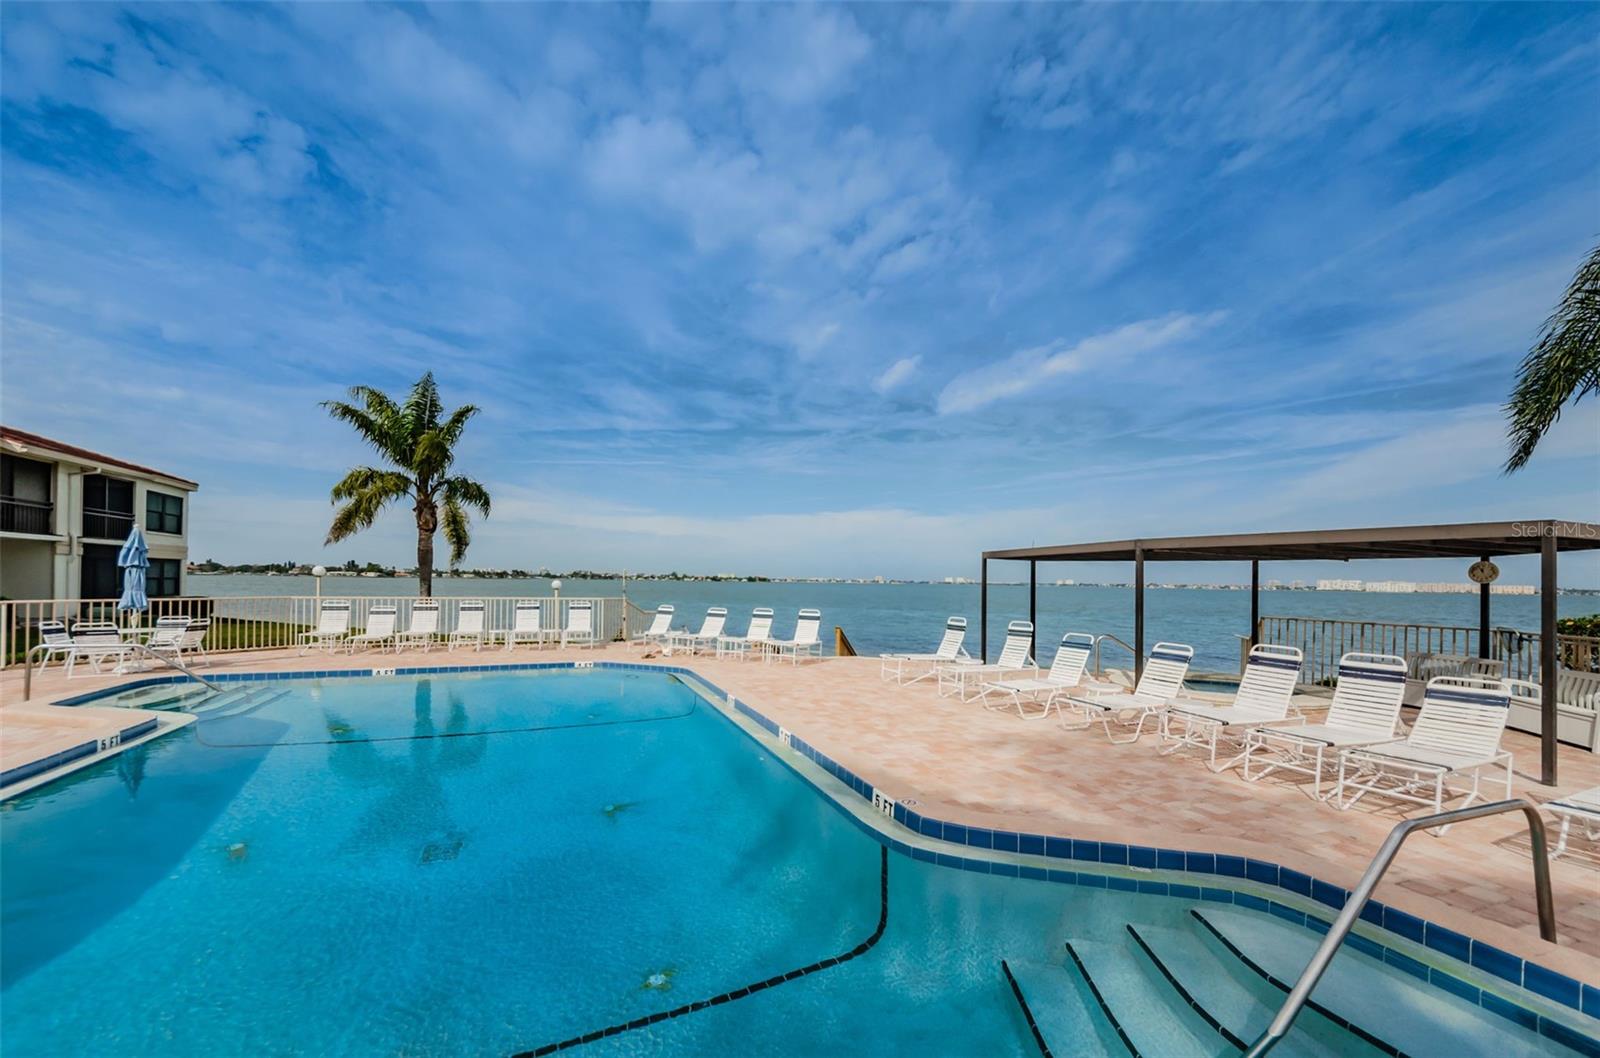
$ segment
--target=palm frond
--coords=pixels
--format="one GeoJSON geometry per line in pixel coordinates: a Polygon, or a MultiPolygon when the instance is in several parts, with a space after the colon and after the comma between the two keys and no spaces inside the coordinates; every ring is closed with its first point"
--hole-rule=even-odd
{"type": "Polygon", "coordinates": [[[468,516],[460,504],[447,498],[443,505],[442,529],[446,540],[450,548],[450,563],[452,567],[458,565],[464,556],[471,541],[468,516]]]}
{"type": "Polygon", "coordinates": [[[427,432],[437,427],[442,410],[442,401],[431,371],[424,374],[413,386],[404,404],[403,414],[409,428],[409,438],[414,444],[427,432]]]}
{"type": "Polygon", "coordinates": [[[331,500],[336,502],[355,499],[364,493],[373,492],[384,493],[391,500],[412,494],[412,480],[404,473],[372,467],[357,467],[350,470],[331,490],[331,500]]]}
{"type": "Polygon", "coordinates": [[[337,510],[325,540],[327,544],[337,543],[371,526],[385,507],[396,498],[396,494],[379,489],[358,491],[345,505],[337,510]]]}
{"type": "Polygon", "coordinates": [[[476,509],[483,517],[488,517],[491,511],[491,498],[485,487],[474,480],[461,476],[446,478],[441,484],[442,492],[446,502],[476,509]]]}
{"type": "Polygon", "coordinates": [[[1578,270],[1565,295],[1543,327],[1539,340],[1519,366],[1517,383],[1505,408],[1511,452],[1504,468],[1507,474],[1526,466],[1540,440],[1556,424],[1564,407],[1600,390],[1600,246],[1596,247],[1578,270]]]}

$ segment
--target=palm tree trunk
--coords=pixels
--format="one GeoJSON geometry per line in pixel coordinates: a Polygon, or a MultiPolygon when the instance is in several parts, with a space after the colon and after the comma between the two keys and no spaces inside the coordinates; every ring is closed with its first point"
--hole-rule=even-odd
{"type": "Polygon", "coordinates": [[[434,505],[420,502],[415,506],[418,532],[417,549],[417,563],[420,596],[426,598],[431,597],[431,586],[433,567],[434,536],[437,526],[437,513],[434,505]]]}

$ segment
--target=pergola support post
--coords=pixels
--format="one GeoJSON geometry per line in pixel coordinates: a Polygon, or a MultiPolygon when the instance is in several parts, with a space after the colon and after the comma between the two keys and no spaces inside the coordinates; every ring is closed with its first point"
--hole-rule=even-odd
{"type": "Polygon", "coordinates": [[[1036,614],[1037,592],[1037,560],[1029,560],[1029,602],[1028,619],[1032,628],[1030,635],[1030,656],[1037,660],[1037,627],[1036,614]]]}
{"type": "Polygon", "coordinates": [[[1144,555],[1142,547],[1136,546],[1134,562],[1134,661],[1135,684],[1142,675],[1145,654],[1144,639],[1144,590],[1145,582],[1144,555]]]}
{"type": "Polygon", "coordinates": [[[1541,734],[1541,783],[1550,787],[1557,783],[1557,701],[1560,658],[1557,631],[1557,574],[1558,542],[1554,534],[1547,530],[1541,539],[1540,632],[1541,734]]]}
{"type": "Polygon", "coordinates": [[[981,564],[980,614],[980,659],[986,663],[988,658],[988,576],[989,558],[983,557],[981,564]]]}
{"type": "MultiPolygon", "coordinates": [[[[1479,658],[1486,659],[1491,658],[1490,630],[1491,626],[1491,587],[1489,583],[1485,582],[1479,585],[1479,658]]],[[[1483,562],[1491,561],[1490,556],[1483,556],[1483,562]]]]}
{"type": "Polygon", "coordinates": [[[1251,560],[1251,600],[1249,638],[1249,644],[1252,648],[1257,644],[1260,616],[1259,600],[1260,596],[1260,560],[1251,560]]]}

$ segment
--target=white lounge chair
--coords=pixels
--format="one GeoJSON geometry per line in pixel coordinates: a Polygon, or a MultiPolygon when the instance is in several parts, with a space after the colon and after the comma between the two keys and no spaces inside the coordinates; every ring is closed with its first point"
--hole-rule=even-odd
{"type": "Polygon", "coordinates": [[[650,626],[643,632],[633,636],[630,642],[642,648],[647,648],[653,645],[658,647],[662,646],[667,638],[672,634],[671,623],[675,616],[675,606],[671,604],[663,604],[655,609],[650,626]]]}
{"type": "Polygon", "coordinates": [[[506,648],[509,650],[524,642],[542,647],[551,636],[552,632],[543,626],[543,604],[536,600],[523,600],[515,603],[513,626],[506,634],[506,648]]]}
{"type": "Polygon", "coordinates": [[[1219,705],[1178,697],[1162,712],[1160,730],[1162,755],[1174,753],[1188,746],[1207,749],[1209,768],[1218,772],[1239,762],[1244,757],[1246,733],[1256,727],[1284,722],[1288,717],[1304,657],[1297,647],[1260,643],[1250,650],[1237,692],[1230,704],[1219,705]],[[1223,742],[1238,747],[1238,753],[1219,764],[1216,751],[1223,742]]]}
{"type": "Polygon", "coordinates": [[[1094,637],[1090,634],[1069,632],[1063,636],[1050,668],[1044,677],[1003,680],[985,683],[982,692],[984,703],[991,708],[1004,708],[1006,695],[1023,719],[1041,719],[1048,716],[1058,697],[1064,695],[1081,684],[1094,647],[1094,637]],[[1025,700],[1041,708],[1037,713],[1030,713],[1025,707],[1025,700]],[[998,707],[989,702],[991,695],[1002,696],[998,707]]]}
{"type": "Polygon", "coordinates": [[[440,604],[431,598],[412,602],[410,609],[409,625],[407,629],[397,632],[395,638],[395,651],[399,652],[411,645],[419,645],[424,652],[429,652],[438,633],[440,609],[440,604]]]}
{"type": "MultiPolygon", "coordinates": [[[[1437,813],[1448,798],[1463,797],[1462,808],[1479,799],[1483,770],[1496,767],[1504,771],[1504,798],[1512,797],[1513,755],[1499,748],[1509,709],[1509,690],[1503,681],[1489,678],[1441,676],[1430,680],[1417,718],[1405,738],[1342,752],[1335,801],[1340,809],[1349,809],[1369,793],[1423,806],[1437,813]],[[1451,777],[1471,777],[1471,787],[1459,788],[1450,784],[1451,777]]],[[[1435,828],[1441,835],[1449,826],[1435,828]]]]}
{"type": "Polygon", "coordinates": [[[766,661],[788,659],[795,665],[803,657],[822,658],[822,646],[819,635],[821,614],[817,609],[803,609],[798,612],[795,632],[792,638],[785,640],[770,640],[767,644],[766,661]]]}
{"type": "Polygon", "coordinates": [[[1560,820],[1557,842],[1549,854],[1552,859],[1567,852],[1571,826],[1575,822],[1581,826],[1585,838],[1592,842],[1600,840],[1600,786],[1592,788],[1545,803],[1544,807],[1560,820]]]}
{"type": "Polygon", "coordinates": [[[186,664],[210,663],[204,648],[204,640],[211,626],[210,618],[191,618],[183,616],[159,619],[157,630],[145,645],[155,654],[183,663],[186,656],[191,659],[186,664]]]}
{"type": "Polygon", "coordinates": [[[374,604],[368,611],[366,627],[361,633],[349,637],[346,641],[348,651],[353,654],[357,647],[366,648],[373,647],[380,648],[396,646],[397,607],[392,604],[374,604]]]}
{"type": "Polygon", "coordinates": [[[310,649],[322,649],[331,653],[348,634],[351,615],[351,604],[349,599],[324,599],[320,605],[317,625],[314,630],[300,633],[299,637],[301,644],[300,654],[304,655],[310,649]]]}
{"type": "Polygon", "coordinates": [[[682,649],[694,654],[703,649],[713,649],[722,633],[726,621],[727,611],[725,607],[710,607],[698,633],[683,631],[672,633],[667,639],[667,654],[682,649]]]}
{"type": "Polygon", "coordinates": [[[175,657],[189,623],[189,617],[180,615],[170,615],[158,618],[150,634],[144,641],[144,646],[153,653],[175,657]]]}
{"type": "Polygon", "coordinates": [[[947,619],[944,633],[935,653],[889,653],[880,655],[880,678],[904,684],[935,676],[942,665],[969,658],[963,644],[968,625],[966,617],[952,616],[947,619]],[[910,679],[906,679],[908,666],[915,673],[910,679]]]}
{"type": "MultiPolygon", "coordinates": [[[[1111,743],[1132,743],[1141,737],[1145,722],[1158,716],[1181,691],[1194,651],[1190,645],[1158,641],[1154,646],[1131,693],[1125,687],[1102,681],[1093,682],[1083,689],[1066,695],[1064,701],[1081,715],[1075,720],[1063,715],[1060,725],[1067,730],[1082,730],[1100,721],[1111,743]],[[1113,732],[1113,725],[1123,728],[1133,727],[1131,735],[1119,739],[1113,732]]],[[[1058,712],[1064,712],[1065,706],[1058,702],[1058,712]]]]}
{"type": "Polygon", "coordinates": [[[1405,705],[1416,706],[1422,699],[1427,685],[1431,679],[1440,676],[1464,677],[1503,678],[1504,660],[1467,655],[1423,652],[1409,656],[1410,671],[1406,686],[1405,705]]]}
{"type": "Polygon", "coordinates": [[[567,604],[566,615],[566,624],[561,633],[561,646],[565,647],[571,645],[590,647],[599,645],[593,618],[593,602],[589,600],[573,600],[567,604]]]}
{"type": "Polygon", "coordinates": [[[1246,733],[1243,777],[1256,782],[1280,768],[1312,777],[1312,796],[1321,800],[1324,765],[1335,762],[1338,751],[1393,740],[1399,725],[1406,680],[1407,662],[1395,655],[1349,652],[1340,658],[1335,693],[1322,723],[1255,727],[1246,733]]]}
{"type": "Polygon", "coordinates": [[[485,637],[486,603],[481,600],[463,600],[458,604],[456,624],[447,641],[447,651],[452,651],[459,645],[471,644],[475,651],[481,650],[485,637]]]}
{"type": "Polygon", "coordinates": [[[725,634],[718,637],[716,643],[716,653],[717,657],[732,656],[748,658],[764,648],[766,643],[770,640],[773,620],[773,609],[764,607],[754,608],[746,633],[742,636],[730,636],[725,634]]]}
{"type": "Polygon", "coordinates": [[[51,658],[58,656],[65,659],[72,649],[73,641],[64,622],[59,620],[43,620],[37,625],[40,641],[29,652],[37,651],[40,657],[36,671],[41,672],[46,668],[51,658]]]}
{"type": "Polygon", "coordinates": [[[996,662],[987,664],[973,659],[942,665],[938,671],[938,685],[941,696],[955,695],[965,702],[980,693],[985,682],[1031,671],[1037,672],[1038,666],[1031,656],[1034,627],[1030,621],[1018,620],[1009,623],[1002,650],[996,662]]]}
{"type": "Polygon", "coordinates": [[[125,664],[130,654],[134,653],[133,645],[124,640],[117,626],[109,622],[79,622],[72,627],[72,645],[64,660],[67,678],[74,678],[76,664],[80,661],[87,661],[93,674],[100,674],[103,661],[115,658],[119,668],[125,664]]]}

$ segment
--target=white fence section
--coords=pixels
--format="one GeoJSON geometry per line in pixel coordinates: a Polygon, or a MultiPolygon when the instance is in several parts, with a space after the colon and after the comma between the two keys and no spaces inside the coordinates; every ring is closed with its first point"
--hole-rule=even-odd
{"type": "MultiPolygon", "coordinates": [[[[64,620],[70,625],[81,620],[112,621],[124,627],[154,624],[159,618],[172,616],[209,617],[212,624],[205,643],[208,652],[234,652],[299,646],[299,634],[316,626],[319,596],[249,596],[245,597],[183,597],[150,599],[150,608],[142,613],[118,612],[115,599],[0,600],[0,658],[7,665],[20,663],[38,639],[38,625],[45,620],[64,620]]],[[[523,601],[541,602],[541,622],[556,640],[565,624],[567,607],[578,600],[593,604],[595,630],[600,643],[626,638],[630,624],[637,626],[639,609],[622,597],[549,596],[541,597],[480,597],[486,608],[485,628],[492,631],[514,627],[514,606],[523,601]]],[[[347,596],[325,591],[320,599],[347,599],[351,605],[351,632],[364,630],[371,606],[386,604],[397,607],[397,626],[402,630],[410,626],[410,608],[418,599],[410,596],[347,596]]],[[[456,627],[459,605],[467,599],[437,596],[431,600],[441,606],[437,640],[443,642],[456,627]]]]}

